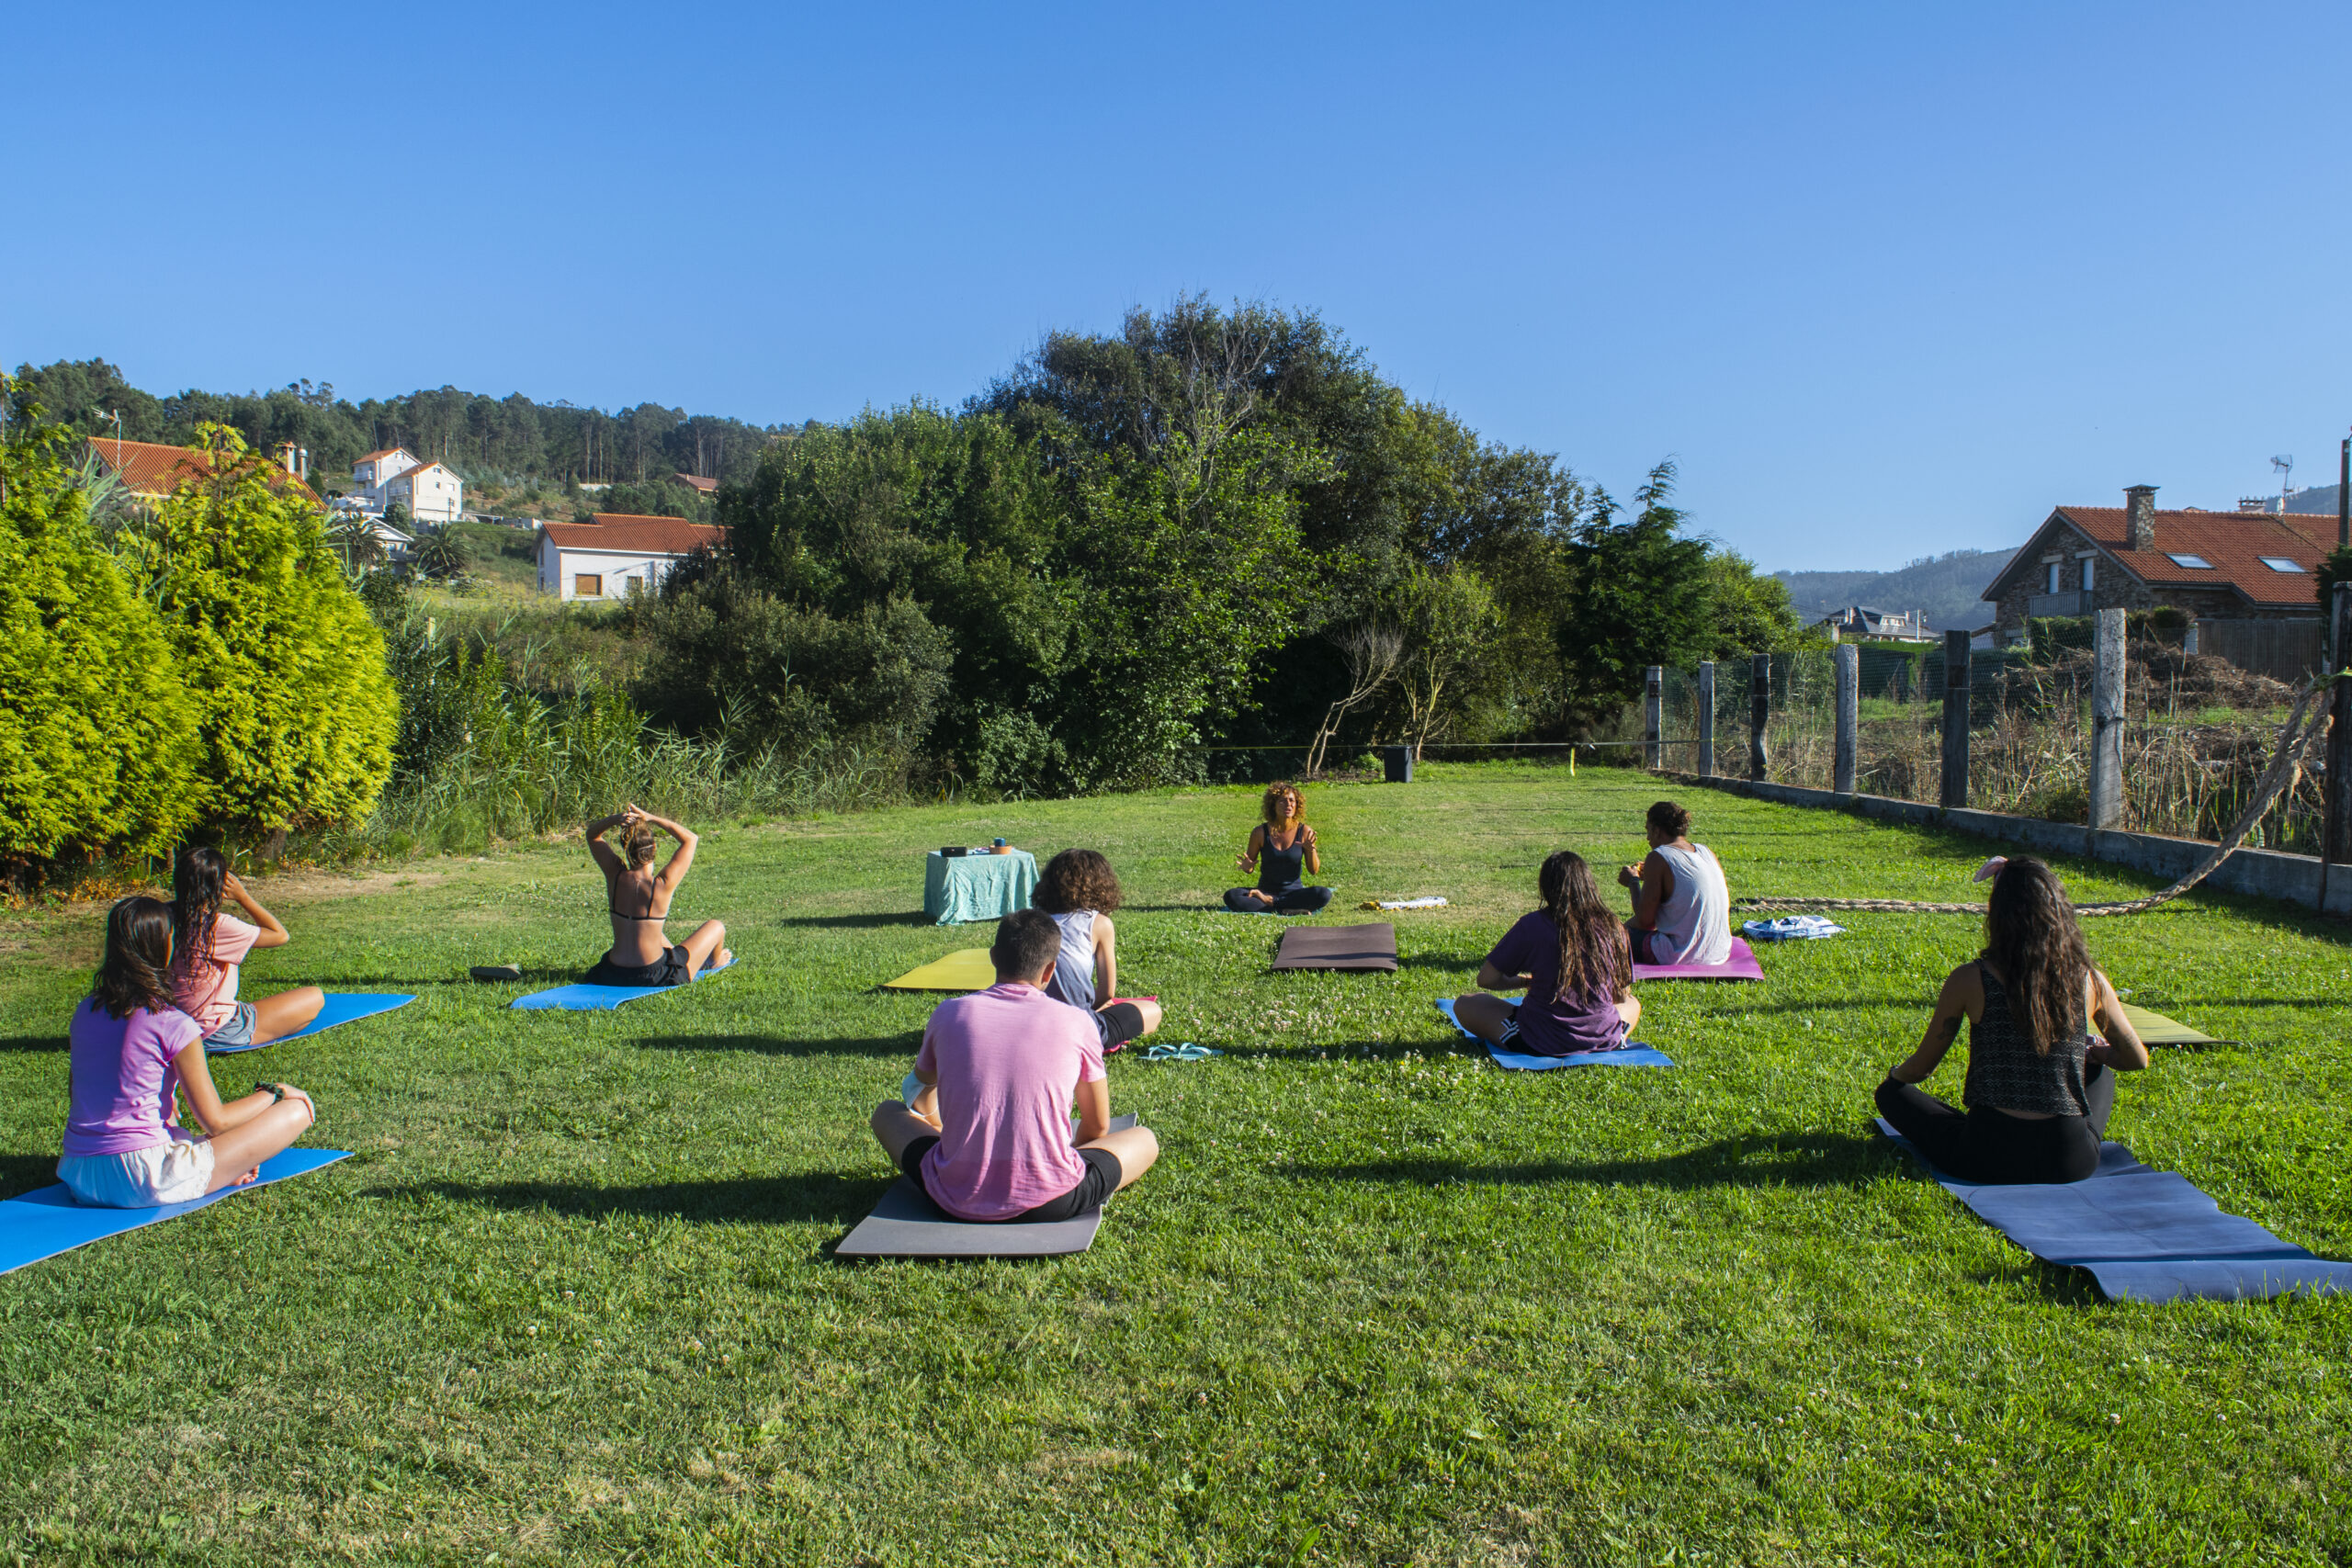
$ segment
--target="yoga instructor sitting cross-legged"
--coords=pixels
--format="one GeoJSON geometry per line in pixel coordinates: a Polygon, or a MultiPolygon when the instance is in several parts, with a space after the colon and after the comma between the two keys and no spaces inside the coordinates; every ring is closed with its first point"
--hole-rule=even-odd
{"type": "Polygon", "coordinates": [[[1156,1135],[1141,1125],[1113,1132],[1107,1078],[1098,1031],[1085,1013],[1050,996],[1061,931],[1049,915],[1031,908],[1004,917],[989,951],[997,979],[994,987],[940,1003],[929,1021],[913,1074],[923,1088],[912,1107],[895,1100],[878,1105],[869,1125],[891,1160],[952,1217],[980,1223],[1060,1221],[1089,1213],[1147,1172],[1160,1152],[1156,1135]],[[1074,1136],[1069,1119],[1074,1102],[1080,1118],[1074,1136]]]}
{"type": "Polygon", "coordinates": [[[1224,895],[1227,908],[1244,913],[1313,913],[1323,908],[1333,896],[1330,887],[1306,886],[1305,875],[1321,871],[1316,832],[1304,822],[1302,796],[1295,786],[1284,781],[1268,787],[1261,801],[1263,823],[1253,829],[1237,862],[1242,871],[1258,871],[1257,886],[1232,888],[1224,895]]]}
{"type": "Polygon", "coordinates": [[[696,835],[681,825],[628,805],[621,812],[586,824],[589,852],[605,875],[613,945],[585,976],[589,984],[620,987],[661,987],[684,984],[704,969],[724,966],[733,956],[723,945],[727,929],[719,919],[705,920],[684,943],[673,946],[666,942],[665,923],[674,894],[693,863],[698,843],[696,835]],[[658,847],[657,829],[675,838],[680,847],[657,874],[652,868],[658,847]],[[603,834],[620,826],[626,860],[604,840],[603,834]]]}
{"type": "Polygon", "coordinates": [[[2143,1069],[2151,1061],[2107,976],[2091,964],[2073,908],[2056,874],[2038,860],[2009,859],[1995,879],[1987,906],[1984,947],[1977,959],[1948,976],[1922,1043],[1878,1088],[1874,1099],[1880,1113],[1933,1165],[1963,1181],[1982,1184],[2064,1183],[2089,1178],[2098,1168],[2101,1138],[2115,1100],[2116,1072],[2143,1069]],[[1962,1091],[1964,1112],[1916,1087],[1934,1074],[1966,1019],[1971,1026],[1969,1057],[1962,1091]],[[2086,1025],[2094,1017],[2106,1038],[2092,1037],[2086,1025]]]}

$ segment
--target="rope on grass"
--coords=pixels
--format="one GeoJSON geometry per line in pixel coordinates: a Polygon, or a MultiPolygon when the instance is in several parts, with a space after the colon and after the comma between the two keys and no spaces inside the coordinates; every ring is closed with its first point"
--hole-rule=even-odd
{"type": "MultiPolygon", "coordinates": [[[[2075,906],[2078,917],[2130,915],[2147,911],[2181,896],[2205,879],[2233,853],[2280,794],[2290,790],[2301,776],[2303,752],[2324,727],[2330,712],[2326,705],[2314,705],[2314,700],[2348,671],[2317,678],[2306,684],[2282,729],[2273,758],[2257,782],[2253,798],[2232,829],[2191,871],[2160,891],[2135,900],[2075,906]]],[[[1736,908],[1758,910],[1843,910],[1916,913],[1983,915],[1984,904],[1882,899],[1797,897],[1749,897],[1733,901],[1736,908]]]]}

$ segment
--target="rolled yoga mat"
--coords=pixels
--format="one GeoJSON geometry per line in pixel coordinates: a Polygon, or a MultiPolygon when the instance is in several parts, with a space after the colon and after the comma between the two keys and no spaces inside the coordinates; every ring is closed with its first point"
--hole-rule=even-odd
{"type": "Polygon", "coordinates": [[[236,1194],[248,1192],[350,1157],[347,1150],[289,1148],[262,1163],[256,1181],[242,1186],[231,1186],[189,1201],[153,1208],[127,1210],[81,1206],[62,1184],[55,1185],[0,1203],[0,1275],[114,1235],[174,1219],[236,1194]]]}
{"type": "Polygon", "coordinates": [[[1674,1066],[1672,1058],[1641,1043],[1630,1043],[1614,1050],[1577,1053],[1555,1056],[1510,1051],[1486,1041],[1460,1022],[1453,998],[1439,998],[1433,1005],[1462,1035],[1485,1047],[1498,1066],[1510,1070],[1545,1070],[1557,1067],[1598,1066],[1674,1066]]]}
{"type": "Polygon", "coordinates": [[[414,995],[367,993],[327,993],[320,1013],[304,1028],[277,1040],[251,1044],[207,1047],[207,1055],[226,1055],[259,1050],[321,1032],[343,1023],[392,1010],[414,1001],[414,995]]]}
{"type": "Polygon", "coordinates": [[[1736,936],[1731,939],[1730,954],[1719,964],[1652,964],[1636,962],[1631,966],[1634,981],[1662,980],[1762,981],[1764,975],[1751,947],[1743,938],[1736,936]]]}
{"type": "MultiPolygon", "coordinates": [[[[1025,1258],[1072,1255],[1089,1250],[1102,1224],[1102,1209],[1065,1221],[1044,1223],[975,1223],[957,1220],[941,1211],[919,1184],[902,1175],[885,1193],[876,1207],[834,1249],[837,1258],[1025,1258]]],[[[1111,1132],[1136,1126],[1137,1117],[1130,1114],[1113,1118],[1111,1132]]]]}
{"type": "MultiPolygon", "coordinates": [[[[2119,1143],[2105,1142],[2097,1173],[2076,1183],[1973,1186],[1920,1161],[1930,1177],[2021,1248],[2048,1262],[2088,1270],[2109,1299],[2157,1303],[2196,1300],[2260,1300],[2297,1292],[2321,1294],[2352,1291],[2352,1263],[2326,1260],[2278,1238],[2251,1219],[2220,1213],[2217,1202],[2177,1173],[2153,1170],[2119,1143]]],[[[1918,1158],[1917,1150],[1880,1118],[1876,1129],[1918,1158]]]]}
{"type": "Polygon", "coordinates": [[[1394,926],[1386,922],[1340,927],[1293,927],[1283,931],[1272,967],[1276,970],[1333,970],[1396,972],[1397,965],[1394,926]]]}
{"type": "Polygon", "coordinates": [[[718,967],[706,967],[684,985],[662,987],[616,987],[579,983],[534,993],[518,998],[509,1005],[512,1009],[528,1010],[597,1010],[614,1009],[634,1000],[673,993],[736,966],[740,957],[718,967]]]}

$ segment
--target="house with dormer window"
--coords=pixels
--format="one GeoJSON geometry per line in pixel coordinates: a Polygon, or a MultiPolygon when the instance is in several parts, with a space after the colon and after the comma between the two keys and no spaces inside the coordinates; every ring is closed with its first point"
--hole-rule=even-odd
{"type": "Polygon", "coordinates": [[[421,522],[438,524],[459,521],[463,513],[463,481],[453,469],[439,462],[424,462],[402,447],[370,452],[354,463],[353,480],[356,493],[346,499],[360,509],[379,515],[394,503],[403,506],[412,517],[421,522]]]}

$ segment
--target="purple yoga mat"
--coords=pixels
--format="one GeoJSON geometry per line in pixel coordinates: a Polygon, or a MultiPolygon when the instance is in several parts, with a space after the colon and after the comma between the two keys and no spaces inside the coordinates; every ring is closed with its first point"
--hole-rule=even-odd
{"type": "Polygon", "coordinates": [[[1750,946],[1744,939],[1735,936],[1731,942],[1730,955],[1723,964],[1710,965],[1690,964],[1649,964],[1637,962],[1633,964],[1633,976],[1635,981],[1679,979],[1762,981],[1764,976],[1750,946]]]}

